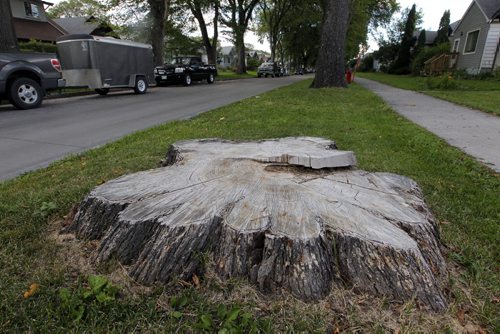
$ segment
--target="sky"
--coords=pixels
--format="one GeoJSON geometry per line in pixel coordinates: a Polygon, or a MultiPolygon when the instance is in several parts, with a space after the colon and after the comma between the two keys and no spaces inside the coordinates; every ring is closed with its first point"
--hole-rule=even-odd
{"type": "MultiPolygon", "coordinates": [[[[459,20],[463,15],[472,1],[473,0],[399,0],[401,8],[411,7],[415,3],[418,9],[421,9],[424,15],[422,25],[425,30],[437,30],[438,28],[440,19],[445,10],[451,10],[451,22],[459,20]]],[[[253,44],[255,49],[269,51],[269,44],[266,42],[262,44],[258,42],[257,36],[251,32],[247,32],[245,36],[245,42],[248,43],[253,44]]],[[[370,50],[376,50],[377,46],[374,41],[370,41],[370,50]]],[[[61,0],[47,0],[56,3],[63,1],[61,0]]],[[[222,43],[230,43],[222,41],[222,43]]]]}

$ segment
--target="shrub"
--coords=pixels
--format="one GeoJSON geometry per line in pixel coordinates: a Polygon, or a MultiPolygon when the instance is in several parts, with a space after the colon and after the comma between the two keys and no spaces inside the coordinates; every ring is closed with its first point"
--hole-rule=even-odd
{"type": "Polygon", "coordinates": [[[364,72],[374,71],[373,70],[374,59],[373,55],[369,55],[362,59],[361,66],[360,65],[359,71],[364,72]]]}
{"type": "Polygon", "coordinates": [[[253,58],[248,58],[247,61],[247,70],[253,70],[251,71],[258,70],[256,69],[260,66],[261,62],[260,60],[253,58]]]}
{"type": "Polygon", "coordinates": [[[56,53],[57,49],[56,45],[49,43],[42,42],[32,39],[28,42],[20,42],[19,44],[19,48],[21,51],[30,52],[39,52],[56,53]]]}
{"type": "Polygon", "coordinates": [[[429,77],[426,82],[429,89],[434,90],[454,90],[459,88],[460,86],[454,78],[449,74],[447,74],[437,77],[429,77]]]}
{"type": "Polygon", "coordinates": [[[417,53],[411,65],[411,73],[414,75],[419,75],[423,72],[424,68],[425,62],[433,57],[450,51],[448,43],[444,43],[430,48],[426,48],[422,49],[419,53],[417,53]]]}

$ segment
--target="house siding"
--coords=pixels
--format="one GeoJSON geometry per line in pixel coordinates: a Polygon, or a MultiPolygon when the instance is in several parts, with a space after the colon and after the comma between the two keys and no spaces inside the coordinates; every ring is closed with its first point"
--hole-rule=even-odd
{"type": "Polygon", "coordinates": [[[488,69],[493,69],[495,58],[496,53],[498,48],[500,36],[500,23],[494,23],[490,25],[490,28],[486,39],[483,58],[481,66],[482,70],[488,69]]]}
{"type": "Polygon", "coordinates": [[[483,56],[483,52],[486,42],[489,30],[489,24],[486,19],[486,18],[476,3],[474,2],[470,9],[459,25],[454,33],[453,40],[460,38],[460,46],[459,48],[460,54],[457,65],[458,68],[466,69],[470,73],[479,73],[481,69],[481,64],[483,56]],[[478,29],[480,30],[475,53],[469,54],[464,54],[465,47],[466,45],[467,33],[478,29]]]}

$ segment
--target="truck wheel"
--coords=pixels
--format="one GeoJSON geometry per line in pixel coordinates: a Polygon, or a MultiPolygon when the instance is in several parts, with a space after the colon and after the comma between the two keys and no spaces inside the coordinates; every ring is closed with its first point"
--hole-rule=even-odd
{"type": "Polygon", "coordinates": [[[136,80],[134,88],[134,92],[137,94],[144,94],[146,93],[148,88],[148,84],[145,78],[141,76],[142,77],[137,77],[136,80]]]}
{"type": "Polygon", "coordinates": [[[109,92],[109,88],[104,88],[100,89],[95,89],[95,92],[100,95],[104,96],[108,94],[109,92]]]}
{"type": "Polygon", "coordinates": [[[187,73],[186,72],[184,79],[184,86],[190,86],[192,82],[192,79],[191,74],[187,73]]]}
{"type": "Polygon", "coordinates": [[[9,100],[16,108],[21,109],[30,109],[35,108],[41,105],[43,98],[43,91],[39,84],[35,81],[31,79],[27,78],[17,78],[11,85],[9,91],[9,100]]]}
{"type": "Polygon", "coordinates": [[[213,73],[210,73],[207,79],[208,84],[213,84],[215,81],[215,77],[213,73]]]}

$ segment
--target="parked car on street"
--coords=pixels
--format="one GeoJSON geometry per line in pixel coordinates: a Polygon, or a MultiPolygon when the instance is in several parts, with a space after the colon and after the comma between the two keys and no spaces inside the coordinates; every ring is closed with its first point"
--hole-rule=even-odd
{"type": "Polygon", "coordinates": [[[77,87],[88,87],[95,90],[99,95],[105,95],[113,88],[132,88],[137,95],[146,93],[149,85],[154,83],[154,71],[152,47],[151,45],[107,37],[102,37],[83,34],[65,35],[57,40],[57,45],[62,67],[62,74],[68,86],[77,87]]]}
{"type": "Polygon", "coordinates": [[[158,85],[167,84],[182,84],[189,87],[193,81],[201,81],[206,80],[208,84],[213,84],[217,75],[217,70],[215,65],[203,63],[201,57],[191,56],[175,57],[171,62],[155,68],[155,80],[158,85]]]}
{"type": "Polygon", "coordinates": [[[8,99],[17,109],[30,109],[40,106],[47,90],[59,88],[65,86],[65,82],[61,76],[61,67],[56,55],[48,53],[29,53],[15,52],[3,53],[0,53],[0,99],[8,99]]]}
{"type": "Polygon", "coordinates": [[[278,77],[282,76],[282,73],[281,68],[277,63],[273,62],[263,62],[258,68],[257,73],[257,77],[259,78],[264,76],[265,77],[271,76],[272,77],[278,77]]]}

